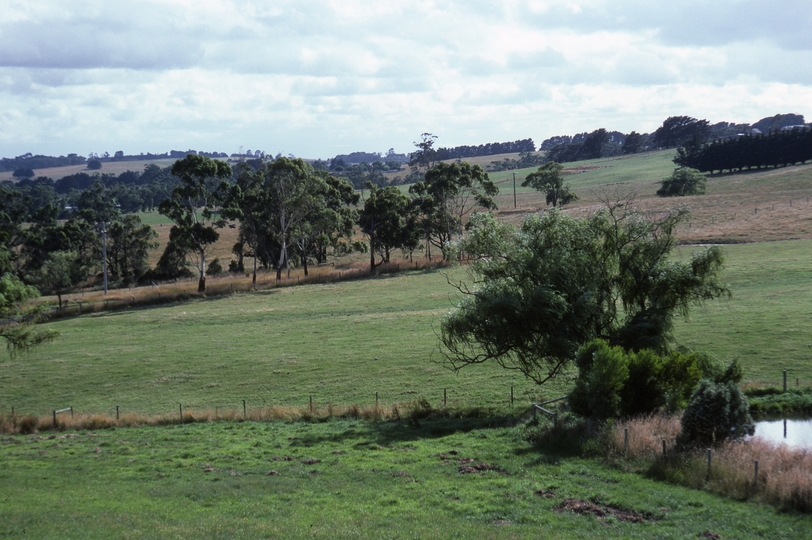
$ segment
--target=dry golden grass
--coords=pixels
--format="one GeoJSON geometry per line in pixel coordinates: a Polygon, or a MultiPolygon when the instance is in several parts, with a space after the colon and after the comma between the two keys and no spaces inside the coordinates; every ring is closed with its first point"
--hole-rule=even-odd
{"type": "MultiPolygon", "coordinates": [[[[196,277],[161,283],[154,286],[125,289],[110,289],[105,297],[102,290],[96,289],[63,295],[64,306],[61,311],[52,310],[50,314],[52,318],[134,307],[168,303],[196,298],[219,296],[251,291],[318,283],[328,283],[366,278],[372,275],[367,262],[355,261],[341,266],[327,265],[309,267],[309,275],[305,276],[302,268],[292,269],[290,273],[283,272],[282,279],[277,280],[275,271],[259,271],[255,285],[250,274],[225,274],[207,277],[205,293],[197,293],[198,281],[196,277]]],[[[375,274],[384,274],[410,270],[419,270],[441,268],[450,265],[447,261],[435,258],[434,260],[416,259],[412,262],[406,259],[393,261],[376,268],[375,274]]],[[[39,301],[49,305],[55,304],[55,297],[43,297],[39,301]]]]}
{"type": "MultiPolygon", "coordinates": [[[[812,164],[798,166],[741,173],[711,176],[708,181],[707,193],[701,196],[662,198],[655,195],[660,184],[659,179],[614,188],[575,190],[580,198],[575,204],[565,207],[567,214],[587,216],[603,208],[605,199],[615,200],[633,196],[633,205],[638,211],[655,214],[681,206],[691,209],[691,218],[678,229],[677,234],[682,244],[756,242],[812,238],[812,164]]],[[[511,222],[520,223],[526,213],[546,207],[543,194],[522,194],[517,210],[505,204],[499,206],[508,209],[500,212],[501,216],[511,222]]]]}
{"type": "Polygon", "coordinates": [[[425,402],[415,401],[381,406],[377,404],[368,406],[357,405],[337,405],[293,407],[274,406],[257,408],[189,409],[179,409],[176,414],[164,414],[150,415],[130,413],[117,416],[101,414],[72,414],[64,411],[56,415],[56,424],[52,415],[40,417],[29,415],[0,415],[0,434],[27,434],[51,431],[67,431],[108,429],[115,427],[136,427],[169,425],[185,423],[226,422],[241,422],[245,421],[264,422],[282,421],[289,422],[320,420],[332,418],[359,419],[373,421],[400,420],[404,418],[424,418],[430,415],[445,417],[479,416],[483,412],[479,409],[463,410],[426,408],[425,402]]]}
{"type": "Polygon", "coordinates": [[[654,416],[633,419],[616,424],[609,435],[609,453],[618,457],[624,455],[624,430],[628,428],[629,438],[627,458],[650,463],[650,470],[671,480],[696,488],[702,488],[737,499],[754,499],[782,508],[812,513],[812,451],[769,443],[759,438],[736,442],[728,442],[712,450],[710,476],[708,474],[706,449],[676,453],[673,442],[681,429],[678,416],[654,416]],[[662,440],[666,440],[668,456],[662,457],[662,440]],[[755,476],[755,461],[758,461],[758,477],[755,476]]]}
{"type": "Polygon", "coordinates": [[[652,415],[630,419],[617,423],[609,435],[610,451],[615,454],[635,459],[650,459],[662,455],[662,441],[666,440],[667,446],[672,447],[673,443],[680,431],[680,422],[679,417],[658,415],[652,415]],[[628,448],[626,448],[624,440],[628,429],[628,448]]]}

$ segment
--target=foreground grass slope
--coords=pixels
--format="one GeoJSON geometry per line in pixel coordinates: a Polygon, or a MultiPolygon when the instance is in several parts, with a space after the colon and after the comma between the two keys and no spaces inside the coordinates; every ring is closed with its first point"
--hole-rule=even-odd
{"type": "Polygon", "coordinates": [[[525,441],[524,427],[510,427],[506,418],[481,419],[424,419],[417,422],[366,422],[340,419],[322,423],[214,423],[34,436],[0,437],[0,483],[3,487],[0,532],[4,537],[71,538],[185,537],[230,538],[696,538],[711,532],[724,538],[805,538],[809,530],[809,518],[656,482],[587,460],[541,451],[525,441]],[[569,510],[585,503],[610,513],[602,518],[569,510]]]}

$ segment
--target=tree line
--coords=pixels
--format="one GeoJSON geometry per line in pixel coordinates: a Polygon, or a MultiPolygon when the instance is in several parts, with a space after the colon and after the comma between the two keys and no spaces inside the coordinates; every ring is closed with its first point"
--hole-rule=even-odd
{"type": "Polygon", "coordinates": [[[772,132],[768,134],[752,135],[745,135],[731,139],[715,141],[709,144],[702,144],[697,141],[692,140],[678,149],[674,162],[681,167],[687,167],[710,173],[727,171],[732,172],[747,169],[785,166],[803,163],[812,159],[812,129],[801,127],[772,132]]]}
{"type": "Polygon", "coordinates": [[[530,138],[508,142],[497,142],[482,144],[476,146],[470,145],[463,145],[449,148],[441,147],[436,150],[438,160],[460,159],[474,157],[511,153],[532,152],[536,152],[535,142],[530,138]]]}

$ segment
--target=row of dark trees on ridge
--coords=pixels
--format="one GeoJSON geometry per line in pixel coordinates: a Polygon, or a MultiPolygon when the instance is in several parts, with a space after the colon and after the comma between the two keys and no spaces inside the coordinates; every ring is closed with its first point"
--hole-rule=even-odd
{"type": "Polygon", "coordinates": [[[677,165],[711,173],[727,171],[732,172],[747,169],[786,166],[805,162],[812,159],[812,129],[799,127],[758,135],[749,135],[718,141],[703,145],[694,140],[687,141],[685,145],[679,148],[674,161],[677,165]]]}

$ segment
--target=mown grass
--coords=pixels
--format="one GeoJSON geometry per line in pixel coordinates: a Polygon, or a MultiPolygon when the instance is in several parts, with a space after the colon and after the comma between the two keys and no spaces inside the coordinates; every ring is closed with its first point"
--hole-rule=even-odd
{"type": "Polygon", "coordinates": [[[510,416],[484,418],[425,418],[418,422],[369,422],[357,420],[335,420],[319,423],[216,423],[0,437],[1,534],[8,537],[73,538],[141,537],[278,538],[694,538],[710,533],[726,538],[803,538],[808,532],[809,518],[661,483],[586,459],[546,452],[526,441],[526,429],[510,416]],[[560,507],[573,499],[639,516],[639,522],[580,514],[560,507]]]}

